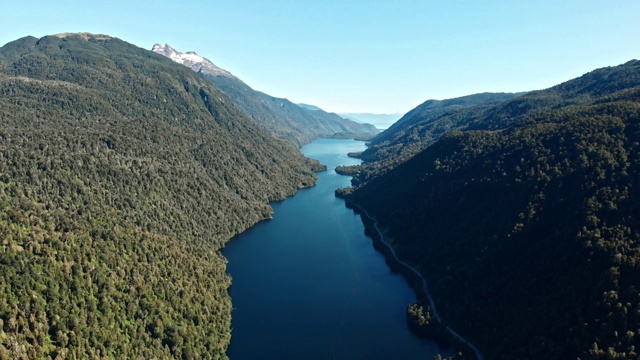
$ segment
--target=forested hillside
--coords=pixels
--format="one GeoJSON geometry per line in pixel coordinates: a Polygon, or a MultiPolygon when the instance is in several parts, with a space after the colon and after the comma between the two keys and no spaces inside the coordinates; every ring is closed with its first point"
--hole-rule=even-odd
{"type": "Polygon", "coordinates": [[[302,157],[296,148],[264,132],[234,106],[232,101],[209,81],[170,60],[107,35],[67,34],[40,38],[26,37],[0,47],[0,359],[53,358],[224,358],[230,335],[231,305],[227,290],[231,279],[225,274],[225,260],[218,251],[225,241],[259,221],[271,217],[269,201],[281,199],[313,184],[319,165],[302,157]]]}
{"type": "Polygon", "coordinates": [[[611,67],[597,70],[548,89],[529,92],[525,94],[485,93],[441,101],[429,100],[408,113],[393,126],[373,139],[370,147],[358,156],[366,161],[363,165],[347,169],[343,168],[337,169],[342,173],[354,176],[353,183],[357,185],[365,182],[393,168],[426,148],[446,133],[453,130],[496,130],[505,128],[522,121],[523,117],[533,112],[572,106],[590,105],[607,97],[620,89],[636,85],[638,80],[627,68],[611,67]]]}
{"type": "MultiPolygon", "coordinates": [[[[637,359],[640,340],[640,110],[640,61],[634,60],[623,65],[600,69],[547,90],[527,94],[485,110],[488,115],[469,127],[477,130],[452,131],[407,161],[352,191],[339,191],[351,205],[364,208],[385,231],[400,257],[420,269],[427,279],[439,313],[447,324],[472,341],[488,359],[637,359]]],[[[426,326],[429,309],[427,299],[420,299],[418,305],[411,308],[413,325],[426,326]]]]}

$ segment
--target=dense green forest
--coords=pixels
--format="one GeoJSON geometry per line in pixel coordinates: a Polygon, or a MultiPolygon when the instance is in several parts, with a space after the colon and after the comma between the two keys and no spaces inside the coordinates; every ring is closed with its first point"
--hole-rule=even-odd
{"type": "Polygon", "coordinates": [[[273,214],[268,202],[294,194],[297,189],[313,185],[320,165],[302,157],[295,147],[266,133],[243,114],[224,93],[198,74],[161,56],[105,35],[70,34],[40,38],[26,37],[0,47],[0,359],[71,358],[224,358],[230,337],[231,305],[227,291],[231,280],[225,272],[225,260],[218,251],[229,238],[273,214]]]}
{"type": "MultiPolygon", "coordinates": [[[[385,231],[400,257],[418,268],[427,279],[439,313],[446,323],[474,343],[488,359],[640,359],[640,192],[640,61],[635,60],[619,66],[600,69],[547,90],[534,92],[489,106],[478,105],[483,116],[474,117],[466,129],[447,132],[424,150],[388,171],[370,177],[356,188],[337,191],[350,205],[364,208],[385,231]]],[[[428,299],[421,298],[410,310],[410,322],[414,326],[430,322],[428,299]]],[[[476,113],[473,107],[462,111],[476,113]]]]}

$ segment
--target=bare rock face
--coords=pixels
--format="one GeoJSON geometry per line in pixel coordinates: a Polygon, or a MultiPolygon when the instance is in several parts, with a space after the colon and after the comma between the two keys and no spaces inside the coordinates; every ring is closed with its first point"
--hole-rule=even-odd
{"type": "Polygon", "coordinates": [[[109,40],[114,38],[112,37],[107,35],[101,34],[94,34],[87,32],[80,32],[78,33],[69,32],[65,33],[61,33],[53,35],[59,38],[65,38],[69,37],[76,36],[86,41],[91,38],[93,38],[97,40],[109,40]]]}
{"type": "Polygon", "coordinates": [[[214,63],[192,51],[184,53],[176,50],[167,44],[155,44],[152,49],[153,52],[160,54],[169,58],[175,62],[186,66],[199,73],[217,76],[223,76],[233,78],[237,78],[229,72],[221,68],[217,67],[214,63]]]}

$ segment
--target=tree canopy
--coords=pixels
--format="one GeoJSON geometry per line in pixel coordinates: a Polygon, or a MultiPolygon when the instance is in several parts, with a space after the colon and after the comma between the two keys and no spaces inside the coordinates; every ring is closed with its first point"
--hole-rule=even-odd
{"type": "Polygon", "coordinates": [[[232,281],[225,272],[225,260],[218,251],[228,239],[259,221],[269,218],[273,212],[267,203],[294,194],[297,189],[314,185],[319,163],[303,158],[295,147],[264,132],[234,106],[232,101],[209,81],[166,58],[111,37],[82,34],[19,39],[0,48],[0,358],[224,358],[230,337],[231,306],[227,289],[232,281]]]}

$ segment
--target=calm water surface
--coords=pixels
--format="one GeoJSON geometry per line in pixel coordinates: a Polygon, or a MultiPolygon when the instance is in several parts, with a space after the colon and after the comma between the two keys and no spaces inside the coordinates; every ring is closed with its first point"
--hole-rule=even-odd
{"type": "Polygon", "coordinates": [[[371,239],[364,235],[364,228],[360,218],[344,205],[344,201],[333,196],[335,189],[349,185],[350,178],[338,175],[333,169],[339,165],[358,164],[359,160],[347,158],[348,152],[365,150],[364,141],[324,139],[313,142],[301,149],[305,155],[319,160],[330,169],[319,174],[317,187],[300,191],[297,195],[282,202],[274,203],[274,219],[261,223],[233,239],[222,252],[229,259],[228,272],[234,278],[230,293],[234,305],[232,339],[228,354],[232,360],[261,359],[432,359],[434,354],[448,352],[438,348],[434,343],[416,338],[406,327],[405,308],[415,300],[415,295],[401,276],[390,271],[382,255],[373,248],[371,239]]]}

